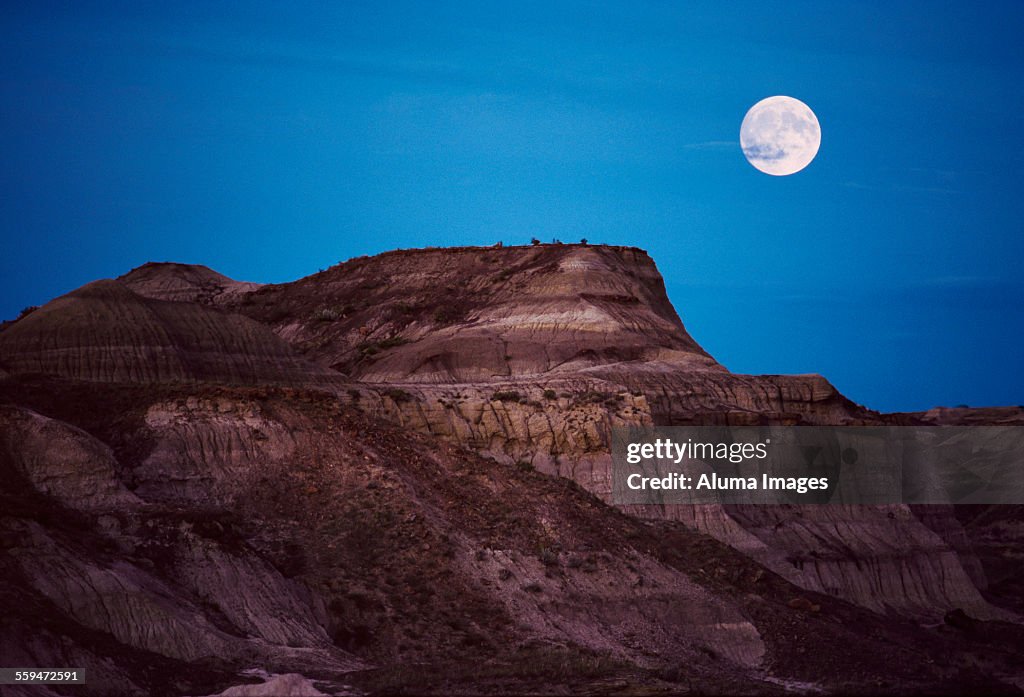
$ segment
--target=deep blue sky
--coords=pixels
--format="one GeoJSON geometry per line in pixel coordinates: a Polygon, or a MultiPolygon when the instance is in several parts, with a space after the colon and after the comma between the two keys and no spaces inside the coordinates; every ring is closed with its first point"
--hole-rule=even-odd
{"type": "Polygon", "coordinates": [[[267,282],[288,281],[353,256],[403,247],[526,242],[531,236],[636,245],[652,252],[687,328],[703,346],[733,371],[765,373],[821,372],[852,399],[881,410],[1024,403],[1024,285],[1020,271],[1024,250],[1024,3],[818,3],[572,3],[241,3],[5,4],[0,13],[0,318],[95,279],[116,276],[150,259],[203,263],[235,278],[267,282]],[[752,103],[775,93],[796,96],[817,112],[824,136],[819,156],[805,171],[782,179],[761,174],[746,163],[738,146],[739,123],[752,103]]]}

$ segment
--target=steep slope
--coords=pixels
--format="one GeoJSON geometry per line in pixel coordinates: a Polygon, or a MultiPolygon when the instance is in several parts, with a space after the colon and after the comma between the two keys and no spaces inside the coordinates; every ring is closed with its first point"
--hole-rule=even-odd
{"type": "MultiPolygon", "coordinates": [[[[814,683],[828,689],[865,689],[881,671],[910,691],[998,688],[1000,683],[971,664],[984,652],[988,673],[1006,675],[1012,655],[988,640],[971,648],[956,634],[936,633],[798,589],[719,543],[672,523],[646,524],[610,509],[569,482],[486,459],[394,428],[343,406],[332,395],[304,390],[205,386],[132,387],[31,380],[0,382],[1,564],[5,580],[0,646],[4,659],[48,663],[73,658],[94,676],[85,693],[205,694],[244,680],[248,668],[304,674],[328,694],[354,681],[372,689],[451,692],[443,675],[457,672],[469,692],[530,684],[541,693],[570,683],[580,687],[616,676],[667,690],[694,683],[711,692],[774,691],[779,683],[814,683]],[[348,672],[367,664],[381,668],[356,675],[348,672]],[[58,438],[71,459],[48,445],[58,438]],[[952,662],[936,659],[956,652],[965,658],[952,662]]],[[[1013,629],[993,624],[1002,641],[1013,629]]]]}
{"type": "MultiPolygon", "coordinates": [[[[754,506],[702,506],[647,506],[630,508],[630,512],[644,518],[677,520],[726,542],[801,587],[841,597],[876,610],[899,612],[933,622],[954,607],[969,610],[974,616],[992,619],[1010,616],[989,604],[978,591],[985,582],[971,549],[957,537],[963,533],[950,508],[927,507],[754,506]]],[[[608,437],[613,426],[663,423],[643,391],[630,391],[613,382],[581,378],[538,383],[520,382],[486,386],[476,385],[435,386],[411,385],[383,389],[365,384],[342,394],[343,398],[372,413],[409,428],[449,440],[509,463],[525,462],[546,473],[569,477],[608,502],[611,498],[611,457],[608,437]]],[[[729,421],[749,424],[752,417],[785,423],[802,423],[799,413],[759,413],[731,407],[729,411],[701,410],[691,402],[696,423],[729,421]]],[[[701,397],[680,392],[673,400],[695,400],[701,397]]],[[[655,399],[671,397],[655,392],[655,399]]],[[[855,423],[847,413],[843,421],[855,423]]]]}

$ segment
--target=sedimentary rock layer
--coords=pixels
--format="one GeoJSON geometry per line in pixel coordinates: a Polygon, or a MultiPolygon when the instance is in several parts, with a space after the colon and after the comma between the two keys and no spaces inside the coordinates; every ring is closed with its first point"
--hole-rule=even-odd
{"type": "Polygon", "coordinates": [[[961,684],[924,659],[951,649],[912,622],[938,623],[956,609],[972,621],[1016,619],[1012,576],[990,542],[1008,531],[1006,517],[934,507],[634,507],[623,514],[607,506],[611,487],[610,429],[618,425],[1017,422],[1020,410],[881,415],[849,401],[821,376],[733,375],[704,352],[683,328],[650,257],[632,248],[545,244],[538,247],[409,251],[353,260],[293,283],[268,286],[237,283],[204,267],[154,263],[63,296],[0,329],[0,497],[10,514],[0,519],[0,569],[11,582],[0,594],[9,607],[5,636],[26,637],[36,614],[51,622],[32,642],[0,639],[4,654],[63,666],[62,656],[76,657],[109,684],[151,689],[155,679],[137,666],[156,665],[161,675],[202,663],[204,684],[228,687],[245,663],[334,679],[354,666],[460,654],[520,656],[524,647],[555,646],[575,657],[594,652],[646,668],[681,661],[705,681],[727,660],[734,690],[759,685],[765,671],[805,682],[815,671],[791,666],[793,641],[859,646],[847,670],[854,686],[877,664],[904,680],[961,684]],[[132,659],[103,669],[92,644],[132,659]],[[61,635],[76,637],[64,654],[58,648],[61,635]]]}
{"type": "Polygon", "coordinates": [[[0,332],[0,363],[7,372],[16,374],[37,373],[91,381],[130,382],[218,381],[233,383],[297,383],[330,379],[330,372],[296,356],[291,347],[259,323],[242,316],[190,302],[155,300],[138,295],[116,280],[95,281],[53,301],[0,332]]]}

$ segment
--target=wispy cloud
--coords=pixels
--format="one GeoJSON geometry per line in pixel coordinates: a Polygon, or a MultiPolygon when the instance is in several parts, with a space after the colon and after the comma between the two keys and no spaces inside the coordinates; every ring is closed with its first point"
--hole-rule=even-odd
{"type": "Polygon", "coordinates": [[[688,150],[725,150],[735,148],[739,146],[738,141],[711,140],[707,141],[684,144],[681,148],[688,150]]]}
{"type": "Polygon", "coordinates": [[[891,184],[892,185],[876,185],[853,181],[846,181],[841,183],[841,186],[853,189],[875,191],[884,191],[908,193],[953,194],[957,195],[966,193],[965,191],[949,187],[935,186],[918,186],[891,184]]]}

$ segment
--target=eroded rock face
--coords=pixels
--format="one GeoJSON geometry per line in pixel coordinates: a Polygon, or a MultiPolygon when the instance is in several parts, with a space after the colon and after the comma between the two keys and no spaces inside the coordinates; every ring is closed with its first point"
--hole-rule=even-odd
{"type": "MultiPolygon", "coordinates": [[[[361,666],[361,661],[334,646],[325,629],[325,611],[302,583],[284,577],[279,570],[242,542],[212,539],[193,530],[197,522],[157,508],[128,489],[126,483],[135,485],[128,466],[119,461],[111,447],[77,427],[26,408],[6,404],[0,407],[0,465],[5,516],[0,517],[0,568],[11,590],[42,606],[28,614],[51,627],[56,621],[74,628],[70,631],[109,637],[114,657],[138,659],[147,655],[160,657],[173,674],[175,662],[226,664],[254,661],[262,665],[319,666],[338,672],[361,666]]],[[[94,693],[148,694],[130,667],[97,660],[87,649],[48,639],[45,632],[3,656],[28,655],[45,665],[63,656],[80,657],[88,673],[94,693]]],[[[6,631],[22,637],[28,629],[8,607],[6,631]]],[[[190,502],[196,513],[209,509],[208,498],[190,502]]]]}
{"type": "Polygon", "coordinates": [[[86,627],[108,632],[123,643],[170,657],[188,661],[232,654],[233,638],[215,627],[197,607],[176,594],[170,587],[134,565],[116,561],[108,566],[89,563],[73,550],[51,538],[41,526],[32,525],[13,529],[19,537],[24,550],[18,557],[24,574],[32,579],[39,592],[86,627]]]}
{"type": "MultiPolygon", "coordinates": [[[[731,506],[705,512],[705,516],[727,517],[743,532],[736,545],[747,545],[751,534],[760,544],[747,546],[748,554],[801,587],[844,598],[879,612],[895,612],[929,622],[940,620],[943,608],[963,608],[976,618],[1013,620],[1014,614],[993,606],[983,598],[966,566],[976,567],[977,559],[962,546],[959,552],[905,506],[805,506],[784,507],[766,506],[731,506]]],[[[956,523],[950,511],[931,513],[949,527],[956,523]]],[[[723,530],[715,536],[728,541],[733,531],[723,530]]],[[[706,529],[715,530],[719,525],[711,522],[706,529]]]]}
{"type": "Polygon", "coordinates": [[[616,383],[632,393],[644,393],[650,404],[652,418],[657,425],[719,424],[740,425],[767,424],[789,424],[852,425],[877,422],[878,415],[846,398],[821,375],[775,375],[755,376],[726,373],[688,373],[663,364],[627,365],[602,367],[590,370],[588,374],[616,383]]]}
{"type": "MultiPolygon", "coordinates": [[[[975,541],[1004,535],[1005,518],[972,517],[966,532],[951,507],[634,507],[624,515],[606,506],[611,490],[610,431],[617,425],[945,423],[983,418],[1014,424],[1018,411],[881,415],[852,403],[820,376],[743,376],[726,372],[692,340],[669,303],[654,263],[640,249],[547,245],[534,248],[425,250],[354,260],[294,283],[263,287],[237,283],[204,267],[147,264],[119,279],[87,285],[0,329],[0,501],[10,513],[0,518],[0,571],[13,580],[0,599],[49,618],[53,628],[22,650],[0,640],[7,653],[61,666],[65,656],[79,657],[108,682],[148,691],[154,683],[141,665],[158,665],[165,676],[201,663],[210,672],[178,684],[177,693],[206,694],[234,685],[243,666],[335,680],[352,667],[464,655],[508,655],[536,645],[607,655],[646,668],[682,663],[700,680],[714,680],[725,660],[736,680],[724,691],[763,689],[763,670],[807,683],[822,671],[790,662],[793,641],[857,646],[847,688],[878,668],[949,685],[952,677],[924,659],[952,649],[897,617],[933,623],[954,607],[979,620],[1014,619],[1013,586],[1003,575],[987,597],[987,575],[1005,566],[988,551],[983,564],[974,556],[975,541]],[[103,668],[85,647],[98,639],[132,660],[103,668]],[[77,638],[60,650],[60,633],[77,638]]],[[[9,613],[3,636],[28,636],[32,612],[9,613]]]]}
{"type": "Polygon", "coordinates": [[[752,668],[760,666],[766,650],[759,632],[735,607],[721,602],[693,581],[642,555],[627,551],[621,557],[603,560],[600,573],[552,575],[538,557],[502,550],[486,550],[483,559],[472,564],[474,572],[491,577],[510,574],[511,585],[528,591],[507,593],[500,596],[510,614],[542,638],[553,641],[569,640],[600,651],[619,652],[624,644],[634,651],[655,655],[688,654],[690,658],[702,651],[718,654],[740,665],[752,668]]]}
{"type": "Polygon", "coordinates": [[[141,502],[121,484],[116,475],[117,462],[110,448],[81,430],[62,422],[45,417],[33,411],[12,406],[0,405],[0,420],[5,426],[0,432],[0,449],[5,451],[14,470],[28,481],[38,491],[51,497],[72,508],[83,510],[99,510],[137,507],[141,502]]]}
{"type": "MultiPolygon", "coordinates": [[[[852,424],[872,417],[868,411],[844,410],[846,402],[819,379],[808,378],[804,392],[793,390],[788,401],[776,391],[760,391],[762,402],[722,408],[722,401],[709,402],[706,394],[675,392],[680,396],[668,404],[677,410],[666,414],[664,392],[655,391],[655,409],[635,380],[630,387],[604,380],[502,383],[493,387],[405,385],[402,389],[362,387],[357,399],[346,392],[345,397],[364,409],[406,427],[443,438],[510,463],[525,462],[543,472],[570,478],[607,501],[611,500],[610,428],[630,424],[687,423],[696,418],[706,423],[759,423],[753,417],[786,419],[793,423],[820,422],[837,413],[852,424]]],[[[881,612],[896,612],[933,622],[949,609],[960,607],[986,619],[1007,619],[1014,616],[990,605],[980,594],[984,576],[950,507],[855,507],[796,505],[788,506],[641,506],[628,509],[638,517],[676,519],[735,547],[801,587],[837,596],[881,612]]],[[[664,384],[680,385],[670,376],[664,384]]]]}
{"type": "Polygon", "coordinates": [[[280,461],[294,454],[298,446],[296,439],[286,426],[264,413],[259,403],[242,404],[226,399],[202,400],[193,397],[176,402],[156,402],[145,413],[145,423],[153,437],[148,453],[133,471],[137,493],[147,500],[156,502],[193,504],[203,502],[218,504],[229,499],[240,483],[260,474],[261,465],[273,461],[280,461]]]}
{"type": "MultiPolygon", "coordinates": [[[[328,395],[215,392],[194,396],[179,386],[171,397],[136,388],[111,402],[126,408],[121,424],[108,432],[118,451],[77,427],[24,406],[0,407],[6,451],[19,453],[0,465],[28,473],[20,486],[6,478],[0,495],[25,499],[42,494],[85,516],[65,531],[31,507],[1,520],[2,564],[10,564],[25,591],[50,604],[61,621],[108,636],[120,646],[171,661],[217,663],[236,670],[253,665],[336,676],[363,664],[342,647],[359,648],[379,660],[399,652],[454,651],[481,641],[510,648],[524,641],[542,641],[648,662],[651,654],[677,660],[714,653],[749,670],[760,666],[764,642],[739,603],[704,588],[681,569],[626,543],[624,524],[635,536],[638,524],[617,515],[561,482],[404,435],[344,410],[328,395]],[[415,636],[419,648],[397,648],[415,636]]],[[[30,387],[24,398],[31,401],[52,387],[30,387]]],[[[97,386],[87,394],[104,403],[97,386]]],[[[107,423],[93,413],[86,424],[107,423]]]]}
{"type": "Polygon", "coordinates": [[[300,383],[329,380],[331,373],[297,357],[291,348],[263,326],[247,318],[194,303],[154,300],[142,297],[118,281],[96,281],[51,302],[0,332],[0,363],[12,374],[44,374],[89,381],[124,382],[220,381],[232,383],[300,383]]]}

